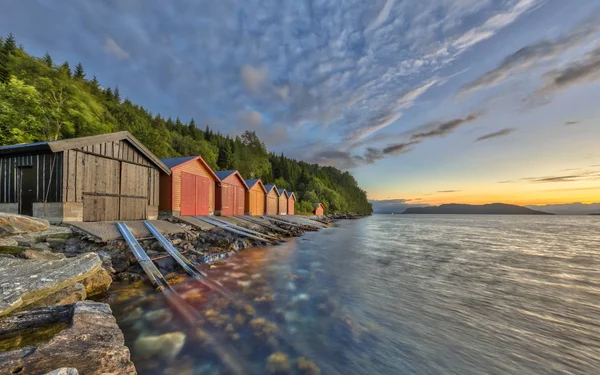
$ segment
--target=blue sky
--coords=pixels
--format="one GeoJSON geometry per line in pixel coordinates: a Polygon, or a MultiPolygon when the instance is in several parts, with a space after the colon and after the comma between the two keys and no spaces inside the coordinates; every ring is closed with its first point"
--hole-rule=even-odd
{"type": "Polygon", "coordinates": [[[157,113],[189,119],[234,135],[246,129],[256,130],[271,150],[313,162],[349,168],[372,199],[420,203],[509,201],[522,204],[585,202],[600,201],[599,111],[600,75],[600,3],[596,0],[454,0],[206,1],[107,0],[103,1],[30,0],[18,1],[0,0],[4,11],[0,16],[0,33],[12,32],[30,53],[42,56],[47,50],[56,61],[68,60],[73,67],[78,61],[105,86],[118,86],[123,95],[157,113]]]}

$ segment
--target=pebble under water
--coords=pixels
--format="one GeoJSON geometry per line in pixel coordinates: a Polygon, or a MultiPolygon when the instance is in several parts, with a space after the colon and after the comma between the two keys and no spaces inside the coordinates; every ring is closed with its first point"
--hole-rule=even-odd
{"type": "Polygon", "coordinates": [[[183,299],[169,299],[146,285],[117,286],[118,299],[111,305],[139,374],[466,374],[599,374],[600,366],[600,217],[530,216],[378,215],[359,220],[339,221],[335,227],[304,235],[278,246],[243,250],[215,267],[201,266],[213,281],[219,282],[232,295],[224,296],[191,279],[172,286],[183,299]],[[191,306],[197,314],[192,323],[177,313],[182,305],[191,306]]]}

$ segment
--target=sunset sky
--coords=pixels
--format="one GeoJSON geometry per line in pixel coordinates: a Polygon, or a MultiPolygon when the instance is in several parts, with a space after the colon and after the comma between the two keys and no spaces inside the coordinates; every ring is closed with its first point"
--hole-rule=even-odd
{"type": "Polygon", "coordinates": [[[529,205],[600,201],[600,2],[596,0],[340,0],[318,1],[291,0],[201,1],[116,0],[98,1],[12,1],[0,15],[0,34],[13,33],[29,53],[41,56],[48,50],[55,61],[68,60],[72,67],[79,62],[106,87],[119,86],[121,94],[161,115],[191,119],[226,133],[237,134],[246,129],[255,130],[271,150],[297,158],[350,170],[371,199],[406,204],[476,203],[502,202],[529,205]]]}

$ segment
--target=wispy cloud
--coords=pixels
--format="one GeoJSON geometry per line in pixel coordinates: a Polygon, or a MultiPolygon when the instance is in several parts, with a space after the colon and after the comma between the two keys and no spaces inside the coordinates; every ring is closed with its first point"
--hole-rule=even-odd
{"type": "Polygon", "coordinates": [[[437,191],[437,193],[453,193],[460,192],[460,190],[439,190],[441,191],[437,191]]]}
{"type": "Polygon", "coordinates": [[[578,120],[576,121],[567,121],[566,120],[565,125],[569,126],[571,125],[575,125],[579,123],[580,121],[578,120]]]}
{"type": "Polygon", "coordinates": [[[515,131],[517,129],[511,128],[507,128],[491,133],[487,134],[477,138],[476,141],[477,142],[494,138],[505,136],[515,131]]]}
{"type": "Polygon", "coordinates": [[[562,55],[589,42],[600,30],[600,25],[597,21],[600,16],[600,12],[595,12],[593,16],[582,24],[575,27],[565,34],[560,36],[553,40],[544,40],[525,46],[507,57],[500,63],[498,67],[484,74],[473,81],[463,86],[457,95],[462,95],[474,92],[481,89],[497,85],[520,73],[537,68],[543,63],[557,58],[562,55]]]}
{"type": "Polygon", "coordinates": [[[501,181],[498,183],[518,183],[522,182],[539,184],[544,183],[559,183],[568,182],[591,181],[600,180],[600,170],[581,169],[573,173],[546,176],[528,177],[511,180],[501,181]]]}
{"type": "Polygon", "coordinates": [[[534,96],[547,96],[576,85],[589,83],[600,80],[600,46],[594,50],[588,53],[580,59],[570,63],[565,68],[551,70],[544,75],[545,85],[534,93],[534,96]]]}
{"type": "Polygon", "coordinates": [[[106,51],[116,58],[120,60],[127,59],[131,58],[130,57],[129,53],[124,50],[113,38],[109,37],[107,37],[105,41],[105,47],[106,51]]]}
{"type": "Polygon", "coordinates": [[[446,135],[452,132],[456,129],[462,125],[473,121],[479,118],[482,114],[478,113],[476,114],[472,114],[464,118],[455,119],[444,122],[426,126],[428,129],[421,132],[417,132],[411,136],[411,139],[414,140],[422,141],[427,138],[437,137],[441,137],[446,135]]]}

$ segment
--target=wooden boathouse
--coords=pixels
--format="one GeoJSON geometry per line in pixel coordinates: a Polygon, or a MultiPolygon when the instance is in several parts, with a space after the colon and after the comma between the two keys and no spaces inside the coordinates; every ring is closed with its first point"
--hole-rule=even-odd
{"type": "Polygon", "coordinates": [[[267,215],[277,215],[278,211],[279,192],[275,184],[269,184],[265,185],[266,195],[265,194],[266,199],[265,204],[265,211],[267,215]]]}
{"type": "Polygon", "coordinates": [[[161,173],[160,178],[160,199],[159,210],[161,216],[185,216],[208,215],[214,214],[215,208],[215,189],[220,180],[210,166],[205,162],[201,156],[188,156],[183,157],[160,159],[164,164],[171,169],[172,174],[161,173]]]}
{"type": "Polygon", "coordinates": [[[287,214],[290,215],[294,215],[295,211],[295,204],[296,200],[295,193],[293,192],[287,192],[287,214]]]}
{"type": "Polygon", "coordinates": [[[265,214],[265,201],[267,193],[265,187],[260,179],[250,179],[245,181],[249,189],[246,193],[245,200],[245,215],[260,216],[265,214]]]}
{"type": "Polygon", "coordinates": [[[278,189],[279,194],[278,203],[278,210],[277,214],[280,215],[286,215],[287,213],[287,193],[285,189],[278,189]]]}
{"type": "Polygon", "coordinates": [[[159,173],[171,174],[170,170],[141,143],[127,131],[72,139],[0,147],[0,211],[45,218],[53,223],[68,222],[154,219],[158,217],[159,197],[159,173]]]}
{"type": "Polygon", "coordinates": [[[226,171],[219,171],[215,172],[220,181],[216,189],[216,197],[215,201],[216,207],[215,214],[225,216],[240,215],[244,215],[245,203],[245,197],[246,193],[249,189],[239,172],[235,170],[230,170],[226,171]]]}
{"type": "Polygon", "coordinates": [[[312,212],[317,216],[323,216],[324,214],[324,210],[325,208],[323,204],[322,203],[318,203],[315,207],[314,211],[312,212]]]}

